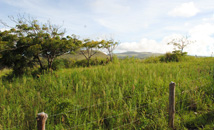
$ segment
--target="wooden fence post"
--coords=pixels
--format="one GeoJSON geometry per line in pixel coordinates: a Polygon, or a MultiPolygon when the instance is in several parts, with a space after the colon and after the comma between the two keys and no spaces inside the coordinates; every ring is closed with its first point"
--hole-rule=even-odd
{"type": "Polygon", "coordinates": [[[172,81],[169,85],[169,127],[173,128],[174,130],[174,123],[175,109],[175,83],[173,82],[172,81]]]}
{"type": "Polygon", "coordinates": [[[42,112],[40,113],[38,113],[36,118],[37,120],[37,129],[40,130],[45,130],[45,123],[48,117],[48,115],[46,113],[42,112]]]}

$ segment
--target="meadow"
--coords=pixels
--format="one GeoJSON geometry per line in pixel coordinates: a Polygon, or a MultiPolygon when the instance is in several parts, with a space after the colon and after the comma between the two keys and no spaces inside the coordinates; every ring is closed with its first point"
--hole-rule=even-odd
{"type": "Polygon", "coordinates": [[[168,127],[169,83],[172,81],[176,83],[176,102],[175,125],[175,129],[214,129],[214,58],[193,58],[188,60],[179,62],[159,63],[150,63],[140,60],[131,58],[117,61],[104,65],[85,67],[79,67],[62,69],[34,77],[27,75],[17,78],[13,78],[11,81],[5,80],[4,75],[11,72],[8,70],[0,71],[0,129],[23,130],[28,129],[32,130],[37,129],[35,116],[40,112],[44,112],[48,114],[48,118],[46,122],[46,130],[81,129],[143,129],[150,130],[159,129],[164,130],[171,129],[168,127]]]}

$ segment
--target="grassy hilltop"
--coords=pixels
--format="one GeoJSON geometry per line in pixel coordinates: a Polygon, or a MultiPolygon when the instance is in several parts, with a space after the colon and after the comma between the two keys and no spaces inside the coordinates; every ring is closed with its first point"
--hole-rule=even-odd
{"type": "MultiPolygon", "coordinates": [[[[58,57],[58,58],[69,59],[79,60],[83,60],[86,58],[82,55],[81,55],[79,51],[78,51],[73,54],[65,54],[58,57]]],[[[108,56],[102,52],[101,51],[97,51],[97,53],[91,58],[107,58],[108,56]]]]}
{"type": "Polygon", "coordinates": [[[169,129],[168,125],[168,105],[169,83],[173,80],[176,84],[176,102],[175,129],[194,129],[199,128],[210,129],[214,128],[214,100],[213,96],[214,92],[214,58],[196,58],[192,57],[188,60],[180,62],[158,63],[146,63],[142,60],[134,59],[134,58],[115,61],[104,66],[103,65],[87,67],[79,67],[60,70],[34,77],[28,75],[18,78],[13,78],[12,81],[5,80],[2,73],[11,73],[7,71],[1,72],[0,89],[0,129],[11,129],[15,130],[36,129],[36,122],[35,118],[38,113],[43,111],[49,115],[46,124],[46,130],[81,129],[149,129],[151,130],[158,129],[164,130],[169,129]]]}

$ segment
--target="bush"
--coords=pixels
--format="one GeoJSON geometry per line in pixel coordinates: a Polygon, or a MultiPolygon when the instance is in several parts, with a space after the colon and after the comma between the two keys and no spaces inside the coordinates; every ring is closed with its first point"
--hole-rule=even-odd
{"type": "MultiPolygon", "coordinates": [[[[102,59],[98,58],[93,58],[95,59],[90,59],[90,64],[89,62],[90,66],[101,65],[105,65],[109,63],[111,61],[107,58],[108,59],[104,59],[100,58],[102,59]]],[[[79,66],[86,67],[88,62],[85,58],[84,60],[77,61],[75,64],[77,66],[79,66]]]]}
{"type": "Polygon", "coordinates": [[[65,67],[66,68],[70,68],[75,66],[76,60],[75,60],[71,58],[69,59],[63,59],[63,60],[65,67]]]}
{"type": "Polygon", "coordinates": [[[153,57],[154,56],[144,59],[144,61],[142,62],[147,63],[159,63],[160,61],[160,56],[158,57],[159,56],[153,57]]]}
{"type": "Polygon", "coordinates": [[[65,68],[64,59],[56,59],[53,61],[52,68],[54,70],[58,70],[64,68],[65,68]]]}
{"type": "Polygon", "coordinates": [[[169,52],[165,54],[165,55],[160,57],[160,61],[163,62],[179,62],[183,57],[187,55],[187,52],[185,52],[181,53],[180,50],[175,50],[177,51],[172,51],[174,52],[170,53],[169,52]]]}

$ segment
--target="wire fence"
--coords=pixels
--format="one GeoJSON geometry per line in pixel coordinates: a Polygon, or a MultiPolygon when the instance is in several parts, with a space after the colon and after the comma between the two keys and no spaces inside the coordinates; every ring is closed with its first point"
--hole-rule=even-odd
{"type": "MultiPolygon", "coordinates": [[[[66,128],[65,129],[65,130],[69,130],[84,126],[94,123],[97,123],[104,120],[113,118],[122,116],[126,114],[127,113],[131,113],[129,112],[135,111],[146,106],[147,105],[143,105],[143,106],[138,107],[131,110],[128,110],[122,113],[120,113],[116,115],[112,115],[105,118],[100,118],[102,119],[92,121],[78,125],[72,127],[66,128]]],[[[141,120],[142,119],[144,118],[140,118],[138,119],[137,119],[128,123],[127,123],[123,125],[118,126],[112,129],[113,130],[121,128],[134,123],[141,120]]],[[[192,106],[190,105],[187,106],[182,109],[176,111],[176,114],[180,113],[179,112],[184,110],[192,106]]],[[[6,130],[10,130],[19,128],[18,126],[20,125],[15,125],[17,126],[14,126],[10,128],[4,129],[6,130]]],[[[151,114],[155,114],[158,112],[152,112],[150,113],[144,114],[144,116],[153,115],[151,114]]],[[[158,102],[162,100],[160,99],[156,101],[149,104],[150,105],[158,102]]],[[[183,101],[188,100],[192,98],[188,98],[184,100],[181,101],[183,101]]],[[[34,121],[35,123],[35,119],[33,120],[27,121],[29,122],[34,121]]],[[[164,118],[168,117],[167,113],[164,117],[164,118]]],[[[178,101],[177,103],[179,103],[178,101]]],[[[53,116],[52,114],[51,116],[53,116]]]]}
{"type": "MultiPolygon", "coordinates": [[[[131,110],[128,110],[124,112],[113,116],[114,115],[112,115],[108,117],[93,121],[90,122],[85,124],[86,123],[79,125],[69,128],[71,129],[84,125],[93,123],[94,122],[99,122],[100,120],[104,120],[112,118],[118,117],[130,112],[135,111],[146,106],[147,105],[143,105],[143,106],[138,107],[131,110]]],[[[159,101],[162,101],[160,100],[162,99],[158,100],[154,102],[153,102],[150,104],[149,105],[153,104],[159,101]]],[[[112,112],[112,114],[113,114],[113,113],[112,112]]]]}
{"type": "MultiPolygon", "coordinates": [[[[134,111],[136,111],[141,108],[145,107],[145,105],[141,106],[139,106],[134,108],[130,110],[125,111],[116,115],[113,115],[113,113],[110,114],[110,116],[96,120],[90,121],[91,122],[86,122],[82,124],[76,125],[72,127],[66,128],[67,129],[74,129],[79,127],[86,126],[93,123],[99,123],[101,121],[108,119],[119,117],[125,115],[126,113],[130,113],[134,111]]],[[[54,117],[61,115],[67,114],[68,113],[90,108],[106,104],[113,102],[118,102],[116,101],[124,100],[130,98],[130,96],[126,96],[126,97],[119,98],[103,102],[90,105],[91,106],[82,107],[74,109],[73,110],[60,113],[49,115],[49,118],[54,117]]],[[[132,124],[141,120],[143,118],[138,118],[138,119],[130,121],[131,122],[112,128],[114,129],[118,129],[132,124]]],[[[180,84],[187,84],[187,83],[196,81],[202,79],[210,78],[210,76],[203,76],[205,77],[200,77],[196,79],[189,81],[185,81],[180,84]]],[[[184,110],[192,106],[190,104],[182,109],[176,111],[176,114],[180,113],[179,112],[184,110]]],[[[187,100],[191,100],[192,99],[191,95],[189,98],[183,99],[181,101],[177,101],[176,104],[178,104],[187,100]]],[[[4,129],[6,130],[10,130],[19,128],[19,125],[17,125],[10,128],[4,129]]],[[[193,91],[192,89],[188,89],[190,90],[186,90],[182,91],[182,94],[187,93],[189,93],[193,91]]],[[[160,99],[149,104],[149,105],[154,104],[158,102],[162,101],[164,100],[160,99]]],[[[157,90],[151,90],[141,94],[148,94],[157,90]]],[[[200,86],[197,86],[197,90],[199,88],[202,88],[207,85],[205,84],[200,86]]],[[[151,115],[157,112],[152,112],[144,115],[151,115]]],[[[168,117],[167,113],[163,118],[168,117]]],[[[34,118],[34,120],[30,120],[29,122],[34,121],[36,120],[34,118]]]]}
{"type": "MultiPolygon", "coordinates": [[[[144,118],[140,118],[138,119],[137,119],[128,123],[127,123],[123,125],[118,126],[112,129],[113,130],[118,129],[122,127],[125,127],[126,126],[134,123],[141,120],[142,119],[144,118]]],[[[189,107],[192,105],[190,105],[188,106],[183,108],[183,109],[176,111],[176,113],[180,112],[180,111],[184,110],[189,107]]],[[[152,112],[150,113],[144,115],[149,115],[156,114],[156,112],[152,112]]],[[[164,118],[168,117],[167,113],[164,117],[164,118]]]]}
{"type": "MultiPolygon", "coordinates": [[[[109,103],[114,102],[121,100],[128,99],[130,98],[130,96],[126,96],[122,98],[119,98],[107,101],[103,102],[96,104],[98,103],[85,107],[83,107],[71,110],[72,111],[68,111],[61,113],[55,114],[48,116],[51,117],[61,115],[72,112],[85,109],[98,106],[109,103]]],[[[149,91],[145,92],[147,93],[141,93],[144,94],[148,94],[148,93],[156,91],[157,90],[151,90],[149,91]]]]}
{"type": "MultiPolygon", "coordinates": [[[[131,96],[126,96],[122,98],[119,98],[103,102],[99,103],[96,103],[89,106],[79,108],[73,109],[73,110],[60,113],[50,115],[49,117],[51,117],[61,115],[72,112],[80,110],[87,109],[89,108],[98,106],[113,102],[119,101],[120,100],[129,99],[130,97],[131,96]]],[[[145,92],[147,93],[140,93],[143,95],[144,94],[148,94],[152,92],[154,92],[157,90],[151,90],[149,91],[145,92]]],[[[191,81],[195,81],[200,79],[207,78],[207,76],[203,76],[205,77],[196,78],[198,79],[193,80],[191,81]]],[[[193,90],[186,90],[182,92],[182,94],[185,93],[192,91],[193,90]]],[[[203,86],[199,87],[197,88],[202,88],[203,86]]],[[[165,87],[161,88],[159,89],[164,89],[165,87]]],[[[167,92],[166,94],[168,94],[167,92]]]]}

